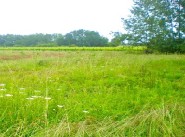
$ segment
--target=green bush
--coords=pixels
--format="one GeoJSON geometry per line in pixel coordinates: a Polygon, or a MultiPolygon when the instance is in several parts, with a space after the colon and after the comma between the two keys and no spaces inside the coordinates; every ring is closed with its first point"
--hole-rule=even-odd
{"type": "Polygon", "coordinates": [[[151,42],[148,44],[147,49],[148,50],[157,51],[163,53],[185,53],[185,40],[183,39],[179,39],[175,40],[173,39],[170,39],[166,40],[159,40],[156,42],[155,43],[151,42]]]}

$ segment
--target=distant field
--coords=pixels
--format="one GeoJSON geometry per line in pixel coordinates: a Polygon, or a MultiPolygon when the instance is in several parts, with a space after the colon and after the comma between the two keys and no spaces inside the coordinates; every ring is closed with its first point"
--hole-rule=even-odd
{"type": "MultiPolygon", "coordinates": [[[[45,137],[78,136],[107,137],[121,136],[136,137],[183,137],[185,133],[185,55],[162,55],[128,54],[124,51],[108,51],[68,50],[66,51],[60,50],[66,47],[45,48],[37,47],[33,48],[18,47],[14,48],[8,48],[0,50],[0,137],[31,137],[45,137]]],[[[70,49],[77,48],[72,46],[70,49]]]]}
{"type": "Polygon", "coordinates": [[[98,51],[102,51],[100,50],[107,51],[141,51],[145,49],[147,47],[141,46],[126,46],[110,47],[71,47],[61,46],[59,47],[0,47],[0,50],[44,50],[59,51],[63,50],[66,51],[66,50],[69,51],[83,50],[98,51]]]}

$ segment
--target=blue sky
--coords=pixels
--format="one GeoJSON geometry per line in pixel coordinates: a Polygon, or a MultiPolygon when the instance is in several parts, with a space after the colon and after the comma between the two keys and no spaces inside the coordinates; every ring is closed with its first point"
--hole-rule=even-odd
{"type": "Polygon", "coordinates": [[[1,18],[0,23],[0,34],[22,34],[45,33],[60,33],[64,34],[71,31],[80,29],[84,29],[98,31],[102,35],[108,37],[111,31],[124,31],[123,26],[121,19],[123,17],[127,17],[129,13],[129,9],[131,8],[132,4],[132,0],[0,0],[0,6],[1,4],[0,13],[1,18]]]}

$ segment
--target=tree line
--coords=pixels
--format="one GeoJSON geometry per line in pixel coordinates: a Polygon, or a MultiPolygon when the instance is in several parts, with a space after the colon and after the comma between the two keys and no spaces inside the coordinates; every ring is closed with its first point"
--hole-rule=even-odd
{"type": "Polygon", "coordinates": [[[72,31],[64,35],[60,34],[44,34],[22,35],[0,35],[0,46],[33,46],[37,45],[42,46],[47,46],[56,45],[63,46],[61,45],[67,46],[71,45],[80,46],[117,46],[121,44],[134,45],[143,45],[147,46],[147,50],[151,51],[155,51],[175,53],[185,53],[185,0],[133,0],[134,4],[131,10],[131,15],[127,18],[122,18],[123,25],[126,31],[125,35],[119,32],[113,33],[113,39],[109,43],[107,38],[100,35],[98,32],[86,30],[81,29],[79,30],[72,31]]]}
{"type": "Polygon", "coordinates": [[[0,35],[0,46],[53,46],[59,45],[57,46],[72,46],[70,45],[77,46],[107,46],[108,44],[108,39],[105,37],[101,36],[98,32],[80,29],[81,30],[78,30],[72,31],[64,35],[60,34],[46,34],[38,33],[40,34],[22,35],[16,35],[12,34],[0,35]]]}
{"type": "Polygon", "coordinates": [[[122,19],[124,27],[127,32],[128,33],[122,34],[117,33],[114,39],[118,43],[124,43],[132,45],[147,45],[148,49],[157,50],[161,52],[185,52],[185,0],[134,0],[134,4],[131,10],[131,14],[128,18],[124,18],[122,19]]]}

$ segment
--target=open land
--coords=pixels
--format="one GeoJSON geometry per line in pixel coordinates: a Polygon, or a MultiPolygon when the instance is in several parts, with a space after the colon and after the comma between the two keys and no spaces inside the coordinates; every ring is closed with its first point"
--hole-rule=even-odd
{"type": "Polygon", "coordinates": [[[148,136],[157,137],[161,136],[172,137],[181,137],[185,135],[185,55],[164,55],[127,53],[124,51],[110,51],[104,50],[100,51],[76,50],[59,51],[41,50],[5,49],[7,50],[0,50],[0,136],[4,137],[25,136],[43,137],[78,136],[100,136],[104,137],[123,136],[148,136]]]}

